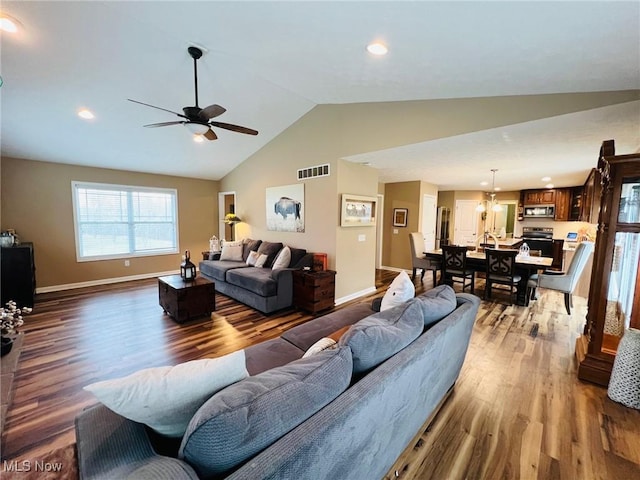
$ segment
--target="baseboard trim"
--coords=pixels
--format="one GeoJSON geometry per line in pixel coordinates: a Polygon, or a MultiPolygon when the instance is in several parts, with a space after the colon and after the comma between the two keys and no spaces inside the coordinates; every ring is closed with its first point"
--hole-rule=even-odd
{"type": "Polygon", "coordinates": [[[46,293],[88,287],[131,281],[151,278],[155,278],[161,276],[179,274],[179,270],[173,270],[171,271],[159,272],[134,275],[123,277],[119,277],[103,279],[75,283],[56,285],[44,287],[36,288],[36,293],[46,293]]]}
{"type": "Polygon", "coordinates": [[[368,288],[340,298],[335,300],[335,305],[339,305],[345,303],[363,296],[365,296],[375,292],[376,290],[375,286],[373,286],[368,288]]]}
{"type": "Polygon", "coordinates": [[[386,266],[380,266],[379,269],[397,272],[399,273],[403,271],[408,272],[406,273],[412,274],[412,270],[409,270],[401,268],[386,266]]]}

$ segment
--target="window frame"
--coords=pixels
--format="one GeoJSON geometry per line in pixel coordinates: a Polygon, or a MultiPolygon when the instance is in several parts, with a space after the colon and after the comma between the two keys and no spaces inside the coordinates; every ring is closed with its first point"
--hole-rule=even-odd
{"type": "MultiPolygon", "coordinates": [[[[167,255],[174,255],[180,252],[179,240],[178,195],[177,189],[173,188],[151,187],[80,181],[71,181],[75,249],[77,262],[86,262],[119,259],[139,258],[143,257],[167,255]],[[140,192],[149,193],[149,192],[173,195],[174,201],[175,248],[168,250],[160,250],[140,252],[132,252],[133,239],[129,236],[129,253],[121,253],[106,255],[82,256],[80,249],[79,227],[81,224],[78,220],[78,200],[77,193],[80,188],[111,190],[115,190],[123,192],[127,192],[128,202],[132,201],[130,195],[135,192],[140,192]]],[[[133,212],[129,210],[129,215],[127,224],[129,225],[128,231],[131,232],[131,227],[137,224],[131,220],[133,212]]]]}

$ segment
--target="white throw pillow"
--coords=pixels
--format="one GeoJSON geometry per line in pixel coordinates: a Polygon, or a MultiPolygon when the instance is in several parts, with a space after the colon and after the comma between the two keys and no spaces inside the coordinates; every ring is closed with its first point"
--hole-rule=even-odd
{"type": "Polygon", "coordinates": [[[268,255],[266,254],[260,254],[255,264],[255,267],[264,267],[265,264],[268,258],[268,255]]]}
{"type": "Polygon", "coordinates": [[[241,242],[226,242],[223,246],[220,258],[220,260],[240,261],[241,263],[243,260],[242,254],[243,252],[243,248],[241,242]]]}
{"type": "Polygon", "coordinates": [[[276,269],[287,268],[291,261],[291,251],[289,247],[285,246],[278,254],[273,264],[272,269],[276,269]]]}
{"type": "Polygon", "coordinates": [[[246,264],[250,266],[255,266],[257,261],[259,257],[259,253],[258,255],[257,251],[251,251],[247,259],[246,264]]]}
{"type": "Polygon", "coordinates": [[[244,349],[231,354],[216,358],[191,361],[174,366],[158,367],[141,370],[123,378],[101,381],[84,387],[84,389],[94,394],[105,406],[122,416],[134,421],[145,424],[160,434],[172,437],[181,437],[185,432],[189,422],[199,408],[216,392],[249,376],[247,371],[244,349]]]}
{"type": "Polygon", "coordinates": [[[327,349],[337,348],[337,341],[331,338],[326,337],[319,340],[310,347],[305,353],[302,358],[306,358],[321,352],[327,349]]]}
{"type": "Polygon", "coordinates": [[[405,302],[411,299],[415,296],[415,287],[413,283],[406,272],[402,271],[393,281],[386,292],[381,302],[380,311],[383,311],[405,302]]]}

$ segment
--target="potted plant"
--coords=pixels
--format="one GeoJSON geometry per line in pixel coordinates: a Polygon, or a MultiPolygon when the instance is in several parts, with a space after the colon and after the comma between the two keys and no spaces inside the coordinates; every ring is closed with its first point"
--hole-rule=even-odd
{"type": "Polygon", "coordinates": [[[14,338],[12,335],[18,332],[17,328],[23,325],[24,321],[22,315],[30,313],[32,309],[28,307],[18,308],[15,301],[10,301],[6,303],[6,308],[0,308],[1,323],[0,324],[1,356],[8,354],[12,349],[14,338]]]}

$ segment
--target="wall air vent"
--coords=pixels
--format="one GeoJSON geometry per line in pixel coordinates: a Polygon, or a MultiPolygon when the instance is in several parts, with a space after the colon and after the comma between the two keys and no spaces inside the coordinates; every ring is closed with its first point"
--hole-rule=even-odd
{"type": "Polygon", "coordinates": [[[297,180],[304,180],[318,177],[329,176],[330,174],[330,164],[326,164],[322,165],[305,168],[299,169],[297,171],[297,180]]]}

